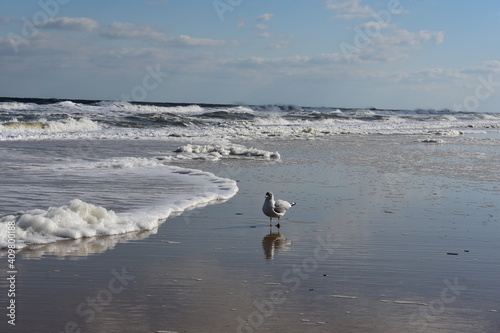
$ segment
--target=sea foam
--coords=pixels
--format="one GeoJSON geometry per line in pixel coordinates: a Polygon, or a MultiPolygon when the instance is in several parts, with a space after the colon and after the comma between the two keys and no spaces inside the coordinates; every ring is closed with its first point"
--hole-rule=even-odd
{"type": "MultiPolygon", "coordinates": [[[[0,248],[7,248],[8,242],[9,226],[16,224],[15,237],[16,248],[20,249],[32,244],[46,244],[65,239],[76,239],[90,237],[115,235],[138,231],[152,230],[173,214],[214,202],[218,202],[229,199],[237,193],[238,188],[234,180],[218,177],[210,173],[192,169],[161,165],[160,167],[168,170],[173,177],[184,177],[187,181],[192,181],[192,177],[196,177],[196,183],[200,185],[201,190],[195,193],[184,193],[180,192],[174,196],[170,195],[156,201],[145,204],[140,207],[135,206],[129,210],[117,212],[95,204],[78,199],[74,199],[64,205],[51,207],[44,209],[34,209],[5,216],[0,219],[0,248]]],[[[138,167],[126,164],[119,167],[127,169],[138,167]]]]}
{"type": "Polygon", "coordinates": [[[280,154],[277,152],[272,152],[251,147],[249,148],[238,145],[196,145],[188,144],[178,148],[175,152],[179,154],[176,158],[181,159],[194,159],[219,160],[222,158],[250,158],[255,159],[276,160],[280,160],[280,154]]]}

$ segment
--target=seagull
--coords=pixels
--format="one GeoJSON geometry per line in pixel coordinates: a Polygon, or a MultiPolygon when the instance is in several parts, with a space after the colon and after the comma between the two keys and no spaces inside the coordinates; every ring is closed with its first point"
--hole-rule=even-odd
{"type": "Polygon", "coordinates": [[[263,213],[270,218],[270,224],[272,224],[272,218],[278,218],[278,222],[277,227],[280,228],[280,222],[279,224],[280,219],[286,212],[290,208],[297,204],[294,202],[290,203],[286,201],[282,200],[274,201],[274,196],[272,192],[267,192],[265,197],[266,197],[264,204],[262,208],[263,213]]]}

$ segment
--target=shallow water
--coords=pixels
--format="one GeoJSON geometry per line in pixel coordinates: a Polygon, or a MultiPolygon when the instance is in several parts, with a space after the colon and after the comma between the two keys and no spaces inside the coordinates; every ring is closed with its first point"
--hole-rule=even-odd
{"type": "MultiPolygon", "coordinates": [[[[500,273],[500,203],[498,146],[487,140],[469,140],[464,137],[446,138],[447,144],[422,143],[420,136],[366,136],[344,135],[315,140],[252,140],[252,146],[270,151],[278,151],[283,159],[263,161],[234,159],[218,161],[197,160],[175,161],[178,166],[199,169],[238,181],[239,193],[227,202],[190,210],[168,220],[150,232],[69,241],[23,250],[17,255],[19,274],[17,283],[18,319],[14,332],[36,328],[40,332],[58,331],[77,326],[86,332],[146,332],[165,331],[188,332],[309,332],[328,331],[351,332],[496,332],[500,330],[498,277],[500,273]],[[298,202],[282,219],[282,229],[270,228],[261,208],[266,191],[273,191],[277,198],[298,202]]],[[[152,141],[124,146],[124,156],[157,156],[162,143],[152,141]]],[[[103,141],[99,149],[113,152],[120,142],[103,141]]],[[[6,261],[1,260],[0,269],[5,272],[6,261]]],[[[5,289],[6,283],[3,279],[0,288],[5,289]]]]}
{"type": "MultiPolygon", "coordinates": [[[[216,200],[228,199],[238,191],[234,180],[221,178],[199,170],[177,167],[163,162],[164,156],[160,158],[150,156],[157,149],[165,149],[165,142],[145,143],[138,145],[128,142],[121,142],[122,147],[118,146],[116,141],[108,143],[92,143],[91,155],[83,156],[77,152],[84,141],[70,140],[69,141],[13,142],[3,143],[2,153],[9,158],[1,161],[3,186],[0,222],[0,248],[6,248],[6,224],[15,222],[18,226],[16,241],[19,249],[29,244],[49,243],[61,238],[76,238],[105,235],[113,235],[133,231],[151,230],[172,214],[216,200]]],[[[167,147],[167,153],[173,154],[172,147],[167,147]]]]}

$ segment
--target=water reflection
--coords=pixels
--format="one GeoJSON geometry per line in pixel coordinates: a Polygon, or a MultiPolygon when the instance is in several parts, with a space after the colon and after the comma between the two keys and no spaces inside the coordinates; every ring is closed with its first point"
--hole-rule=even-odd
{"type": "Polygon", "coordinates": [[[118,235],[94,237],[58,241],[53,243],[34,245],[30,245],[22,249],[19,253],[26,259],[40,259],[46,255],[54,255],[62,258],[67,257],[73,260],[83,258],[93,254],[103,253],[114,248],[116,244],[145,239],[151,235],[157,233],[157,228],[148,231],[132,232],[118,235]]]}
{"type": "Polygon", "coordinates": [[[291,244],[291,240],[286,239],[286,237],[279,232],[273,232],[270,229],[270,233],[265,236],[262,241],[262,244],[266,260],[267,259],[272,259],[276,253],[280,250],[288,250],[291,244]]]}

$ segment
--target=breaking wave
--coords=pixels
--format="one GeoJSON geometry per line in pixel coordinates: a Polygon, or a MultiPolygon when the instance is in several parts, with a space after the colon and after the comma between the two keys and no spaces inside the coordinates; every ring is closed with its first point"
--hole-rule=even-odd
{"type": "Polygon", "coordinates": [[[291,105],[233,105],[154,103],[115,101],[105,101],[22,99],[0,99],[0,140],[28,140],[60,138],[113,138],[190,137],[199,138],[214,137],[230,139],[241,138],[250,139],[259,135],[304,138],[316,136],[352,133],[357,134],[424,134],[429,130],[444,130],[469,131],[485,129],[492,130],[500,128],[500,113],[486,113],[443,110],[402,110],[356,109],[324,107],[306,107],[291,105]]]}
{"type": "Polygon", "coordinates": [[[71,117],[64,120],[54,121],[50,121],[45,119],[41,119],[37,121],[27,122],[18,121],[17,119],[0,124],[0,133],[5,134],[36,133],[41,133],[48,135],[52,133],[71,132],[83,132],[100,130],[102,126],[95,122],[87,118],[75,119],[71,117]]]}

